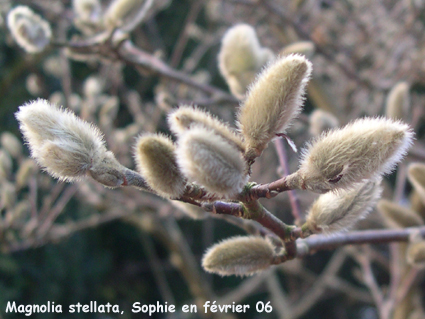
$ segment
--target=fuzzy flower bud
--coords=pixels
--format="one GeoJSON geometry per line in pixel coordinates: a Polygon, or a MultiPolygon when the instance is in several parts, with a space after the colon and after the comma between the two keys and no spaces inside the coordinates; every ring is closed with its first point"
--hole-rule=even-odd
{"type": "Polygon", "coordinates": [[[3,132],[1,135],[1,143],[3,148],[14,158],[18,158],[21,156],[22,152],[22,144],[20,140],[13,134],[9,132],[3,132]]]}
{"type": "Polygon", "coordinates": [[[422,269],[425,268],[425,239],[421,236],[420,232],[414,232],[410,235],[409,242],[406,253],[406,258],[408,263],[412,266],[417,267],[422,269]]]}
{"type": "Polygon", "coordinates": [[[312,68],[311,63],[303,57],[299,55],[291,55],[286,57],[278,59],[267,67],[258,77],[255,83],[251,86],[245,102],[241,107],[238,116],[238,123],[243,136],[244,136],[247,148],[247,158],[252,159],[260,155],[270,141],[280,133],[285,133],[291,122],[300,112],[305,88],[311,74],[312,68]]]}
{"type": "Polygon", "coordinates": [[[189,179],[202,185],[211,192],[223,196],[230,196],[239,193],[247,181],[247,177],[245,173],[245,163],[241,155],[236,148],[225,139],[216,133],[201,126],[195,126],[182,135],[179,140],[177,152],[177,161],[183,172],[189,179]]]}
{"type": "Polygon", "coordinates": [[[40,16],[36,14],[27,6],[17,6],[8,13],[7,20],[8,27],[13,37],[18,44],[20,46],[29,53],[35,53],[43,51],[46,46],[50,43],[52,32],[49,23],[40,16]]]}
{"type": "Polygon", "coordinates": [[[377,181],[368,181],[364,183],[355,184],[351,190],[339,190],[335,192],[331,192],[321,195],[313,204],[308,213],[305,225],[311,233],[323,233],[328,234],[349,229],[359,220],[365,217],[371,210],[376,203],[380,196],[382,191],[379,185],[380,179],[377,181]]]}
{"type": "Polygon", "coordinates": [[[315,50],[315,46],[313,42],[309,41],[300,41],[291,44],[282,49],[280,52],[281,55],[298,54],[304,55],[305,57],[310,59],[313,55],[315,50]]]}
{"type": "Polygon", "coordinates": [[[223,37],[220,51],[218,59],[219,61],[219,69],[222,75],[225,79],[233,95],[239,98],[243,98],[247,89],[248,85],[254,81],[256,75],[260,70],[262,66],[266,64],[269,60],[273,59],[273,54],[269,49],[261,47],[254,28],[246,24],[238,24],[227,31],[223,37]]]}
{"type": "Polygon", "coordinates": [[[243,141],[241,136],[238,134],[227,125],[212,115],[197,108],[188,106],[182,106],[177,109],[168,115],[168,121],[171,131],[178,135],[183,133],[195,125],[200,125],[207,129],[210,129],[234,145],[242,152],[245,150],[243,141]]]}
{"type": "Polygon", "coordinates": [[[408,170],[408,178],[415,190],[419,195],[423,202],[425,201],[425,164],[421,163],[413,163],[409,165],[408,170]]]}
{"type": "Polygon", "coordinates": [[[338,120],[335,116],[328,112],[318,109],[317,109],[313,112],[312,112],[309,118],[310,125],[309,127],[309,131],[311,135],[316,136],[320,135],[321,133],[329,130],[334,128],[338,126],[338,120]]]}
{"type": "Polygon", "coordinates": [[[408,83],[404,82],[399,82],[392,88],[387,97],[386,104],[386,116],[390,118],[397,119],[405,119],[408,112],[409,106],[410,104],[409,87],[408,83]]]}
{"type": "Polygon", "coordinates": [[[153,4],[153,0],[113,0],[107,9],[104,15],[104,20],[105,26],[111,29],[118,27],[125,32],[130,32],[142,21],[146,14],[148,10],[153,4]]]}
{"type": "Polygon", "coordinates": [[[61,180],[70,181],[78,180],[88,174],[94,179],[106,186],[116,187],[127,183],[125,173],[127,169],[118,163],[112,152],[106,150],[101,132],[95,126],[80,119],[72,112],[51,105],[45,100],[39,99],[19,107],[16,117],[20,123],[20,128],[30,148],[32,157],[52,176],[61,180]]]}
{"type": "Polygon", "coordinates": [[[268,268],[272,263],[274,256],[274,248],[271,243],[261,237],[247,236],[237,236],[225,240],[220,243],[215,245],[208,249],[203,258],[202,263],[203,268],[209,272],[218,274],[222,276],[236,275],[243,276],[248,276],[260,271],[268,268]]]}
{"type": "Polygon", "coordinates": [[[415,212],[407,208],[401,206],[395,203],[388,200],[383,199],[378,202],[377,207],[378,212],[379,212],[388,226],[395,228],[402,228],[418,226],[422,225],[424,222],[422,218],[415,212]]]}
{"type": "Polygon", "coordinates": [[[293,187],[309,190],[320,193],[324,193],[330,190],[340,188],[350,188],[353,183],[358,183],[363,180],[390,173],[406,153],[412,142],[414,134],[407,124],[384,118],[365,118],[354,121],[341,129],[336,129],[325,133],[311,142],[303,152],[303,158],[299,170],[289,177],[293,187]]]}
{"type": "Polygon", "coordinates": [[[86,23],[96,23],[101,19],[102,9],[101,4],[99,0],[73,0],[72,3],[73,10],[75,15],[81,22],[86,23]]]}
{"type": "Polygon", "coordinates": [[[139,170],[146,180],[149,186],[159,194],[164,197],[169,198],[176,198],[182,195],[186,182],[178,167],[175,152],[175,147],[172,141],[166,136],[154,134],[147,134],[139,137],[137,141],[136,150],[136,161],[139,170]]]}

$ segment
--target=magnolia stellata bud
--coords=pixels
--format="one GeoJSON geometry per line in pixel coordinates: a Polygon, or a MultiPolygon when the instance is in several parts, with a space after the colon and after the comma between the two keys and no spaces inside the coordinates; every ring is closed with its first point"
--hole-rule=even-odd
{"type": "Polygon", "coordinates": [[[310,134],[314,136],[319,136],[322,132],[327,131],[334,128],[338,126],[338,120],[335,116],[328,112],[318,109],[317,109],[311,113],[309,119],[310,124],[309,129],[310,134]]]}
{"type": "Polygon", "coordinates": [[[270,141],[280,133],[285,133],[293,118],[297,116],[301,110],[301,105],[303,100],[304,90],[312,71],[312,67],[310,62],[300,55],[291,55],[276,60],[265,68],[250,88],[245,101],[241,107],[238,116],[238,124],[245,139],[247,151],[246,158],[252,159],[260,155],[270,141]]]}
{"type": "Polygon", "coordinates": [[[350,190],[339,190],[334,192],[330,192],[322,195],[315,201],[310,209],[306,219],[306,225],[311,233],[322,233],[329,234],[334,232],[346,230],[350,228],[359,220],[365,217],[371,210],[376,203],[380,196],[382,191],[379,185],[380,179],[375,181],[370,180],[364,183],[354,184],[350,190]]]}
{"type": "Polygon", "coordinates": [[[16,173],[15,182],[16,182],[16,186],[18,189],[27,185],[31,176],[33,176],[37,170],[37,166],[33,159],[26,159],[20,164],[19,168],[16,173]]]}
{"type": "Polygon", "coordinates": [[[72,5],[75,16],[81,21],[85,23],[96,23],[100,20],[101,16],[102,10],[101,4],[99,0],[73,0],[72,5]]]}
{"type": "Polygon", "coordinates": [[[5,209],[10,209],[15,205],[16,199],[16,188],[14,184],[6,180],[4,180],[0,182],[0,209],[7,208],[5,209]]]}
{"type": "Polygon", "coordinates": [[[177,151],[177,161],[184,175],[188,177],[189,179],[202,185],[209,191],[216,194],[224,196],[231,196],[240,192],[247,181],[245,163],[241,155],[236,148],[225,139],[213,131],[200,126],[195,126],[180,136],[177,151]]]}
{"type": "Polygon", "coordinates": [[[251,275],[267,268],[271,265],[274,257],[274,247],[265,238],[250,236],[237,236],[225,240],[215,245],[208,249],[203,258],[202,263],[203,268],[209,272],[218,274],[222,276],[234,275],[245,276],[251,275]]]}
{"type": "Polygon", "coordinates": [[[425,239],[419,231],[415,231],[410,234],[409,238],[409,242],[406,253],[406,258],[408,263],[414,267],[425,268],[425,239]]]}
{"type": "Polygon", "coordinates": [[[113,154],[106,149],[101,133],[95,126],[80,119],[72,112],[51,105],[45,100],[39,99],[19,107],[16,117],[20,123],[20,128],[30,148],[32,157],[54,177],[61,180],[72,181],[77,180],[88,174],[93,178],[106,186],[115,187],[126,183],[125,173],[127,169],[118,163],[113,154]]]}
{"type": "Polygon", "coordinates": [[[421,163],[413,163],[408,165],[408,178],[415,190],[419,195],[419,196],[425,204],[425,164],[421,163]]]}
{"type": "Polygon", "coordinates": [[[50,43],[51,35],[51,29],[49,23],[40,16],[36,14],[27,6],[17,6],[8,13],[7,20],[8,27],[14,39],[23,49],[29,53],[34,53],[41,52],[50,43]]]}
{"type": "Polygon", "coordinates": [[[194,125],[200,125],[207,129],[209,129],[213,131],[236,146],[240,151],[245,152],[244,144],[241,136],[220,120],[208,113],[197,108],[188,106],[182,106],[177,109],[168,115],[168,121],[171,131],[178,135],[183,133],[189,129],[194,125]]]}
{"type": "Polygon", "coordinates": [[[12,159],[8,152],[2,149],[0,149],[0,179],[3,178],[7,178],[11,173],[13,165],[12,159]]]}
{"type": "Polygon", "coordinates": [[[118,27],[125,32],[130,32],[142,21],[146,14],[148,10],[153,4],[153,0],[113,0],[107,9],[104,15],[104,22],[107,27],[112,29],[118,27]]]}
{"type": "Polygon", "coordinates": [[[298,54],[300,54],[306,56],[306,58],[310,59],[313,55],[315,50],[315,46],[313,42],[309,41],[299,41],[301,42],[296,42],[289,45],[283,48],[280,52],[281,55],[298,54]]]}
{"type": "Polygon", "coordinates": [[[249,84],[254,80],[256,75],[260,70],[263,65],[273,58],[273,54],[269,49],[261,47],[254,28],[246,24],[238,24],[227,31],[223,37],[220,52],[218,57],[219,63],[219,68],[222,75],[225,79],[231,91],[237,97],[242,99],[244,95],[249,84]]]}
{"type": "Polygon", "coordinates": [[[423,219],[415,212],[407,208],[401,206],[395,203],[388,200],[382,199],[377,203],[377,209],[384,219],[384,220],[390,227],[397,228],[404,228],[408,227],[419,226],[424,223],[423,219]]]}
{"type": "Polygon", "coordinates": [[[390,118],[397,119],[403,119],[406,117],[410,103],[409,88],[408,83],[404,82],[399,82],[392,88],[387,97],[386,104],[386,116],[390,118]]]}
{"type": "Polygon", "coordinates": [[[0,134],[0,140],[2,148],[2,149],[6,150],[13,158],[18,158],[22,153],[22,142],[13,134],[7,131],[6,131],[0,134]]]}
{"type": "Polygon", "coordinates": [[[293,187],[305,189],[320,193],[324,193],[330,190],[338,188],[350,188],[352,184],[377,176],[390,173],[406,153],[412,142],[414,134],[407,124],[384,118],[365,118],[354,121],[341,129],[336,129],[325,133],[313,140],[303,152],[303,158],[299,170],[288,177],[293,187]]]}
{"type": "Polygon", "coordinates": [[[177,163],[175,152],[175,147],[172,141],[166,136],[155,134],[148,134],[140,136],[137,140],[135,156],[138,168],[142,175],[146,180],[149,186],[160,195],[167,198],[175,198],[179,197],[183,194],[186,183],[185,179],[179,169],[177,163]]]}

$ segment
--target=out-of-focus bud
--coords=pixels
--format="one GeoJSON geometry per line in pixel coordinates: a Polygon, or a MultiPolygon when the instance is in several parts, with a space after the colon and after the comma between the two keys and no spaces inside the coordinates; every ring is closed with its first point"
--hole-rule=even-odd
{"type": "Polygon", "coordinates": [[[12,168],[13,165],[12,160],[8,152],[3,149],[0,149],[0,179],[6,178],[11,174],[12,168]]]}
{"type": "Polygon", "coordinates": [[[386,116],[394,119],[405,120],[407,115],[410,104],[409,85],[405,82],[399,82],[392,88],[387,97],[386,104],[386,116]]]}
{"type": "Polygon", "coordinates": [[[26,79],[26,88],[29,93],[34,96],[40,96],[43,90],[42,87],[42,83],[40,78],[37,74],[33,73],[32,73],[28,75],[26,79]]]}
{"type": "Polygon", "coordinates": [[[305,87],[311,74],[312,68],[311,63],[303,57],[298,55],[292,55],[278,59],[263,70],[255,82],[250,88],[245,101],[241,107],[238,116],[238,124],[245,139],[246,147],[246,159],[251,160],[260,155],[270,141],[280,133],[285,133],[291,122],[299,113],[301,110],[305,87]]]}
{"type": "Polygon", "coordinates": [[[421,268],[425,268],[425,240],[421,235],[419,232],[415,232],[410,235],[409,243],[407,248],[406,255],[407,262],[411,265],[415,267],[421,268]]]}
{"type": "Polygon", "coordinates": [[[178,135],[182,134],[195,125],[200,125],[207,129],[209,129],[213,131],[236,146],[240,151],[244,152],[245,149],[242,137],[233,130],[227,125],[212,115],[197,108],[188,106],[182,106],[169,114],[168,121],[171,131],[178,135]]]}
{"type": "Polygon", "coordinates": [[[411,183],[421,199],[424,204],[425,204],[425,164],[421,163],[411,163],[408,167],[408,178],[411,183]]]}
{"type": "Polygon", "coordinates": [[[3,132],[1,135],[1,142],[3,149],[4,149],[14,158],[19,158],[22,154],[22,144],[20,140],[13,134],[9,132],[3,132]]]}
{"type": "Polygon", "coordinates": [[[107,28],[112,29],[118,27],[124,32],[129,32],[133,30],[145,17],[147,12],[153,4],[153,0],[114,0],[109,6],[106,10],[104,17],[104,23],[107,28]]]}
{"type": "Polygon", "coordinates": [[[274,256],[274,247],[268,241],[261,237],[245,236],[237,236],[225,240],[220,243],[215,245],[208,249],[203,258],[202,263],[203,268],[209,272],[218,274],[222,276],[236,275],[243,276],[248,276],[262,270],[266,269],[272,264],[274,256]]]}
{"type": "Polygon", "coordinates": [[[393,228],[402,228],[418,226],[423,225],[424,221],[417,213],[409,209],[388,200],[383,199],[378,202],[377,207],[378,210],[387,225],[393,228]]]}
{"type": "Polygon", "coordinates": [[[102,81],[99,77],[95,76],[89,76],[84,82],[83,88],[84,94],[86,97],[90,98],[101,95],[103,89],[103,85],[102,81]]]}
{"type": "Polygon", "coordinates": [[[225,79],[233,95],[241,99],[244,97],[247,88],[254,80],[256,75],[267,62],[273,59],[274,55],[269,49],[261,47],[254,28],[246,24],[238,24],[227,31],[223,37],[220,51],[218,59],[220,72],[225,79]]]}
{"type": "Polygon", "coordinates": [[[197,182],[205,187],[210,192],[223,196],[231,196],[240,192],[247,181],[245,162],[237,149],[225,139],[213,131],[200,126],[196,126],[181,135],[178,143],[177,154],[177,161],[183,173],[191,181],[197,182]]]}
{"type": "Polygon", "coordinates": [[[280,55],[299,54],[306,56],[306,58],[310,59],[314,54],[315,48],[314,43],[310,41],[299,41],[301,42],[296,42],[289,45],[285,47],[280,51],[280,55]]]}
{"type": "Polygon", "coordinates": [[[28,53],[37,53],[43,51],[50,42],[52,34],[49,23],[40,16],[36,14],[27,6],[17,6],[8,13],[7,20],[8,27],[15,41],[28,53]]]}
{"type": "Polygon", "coordinates": [[[28,185],[29,180],[32,175],[37,171],[37,167],[35,162],[31,159],[27,159],[21,163],[17,171],[16,176],[16,187],[19,189],[28,185]]]}
{"type": "Polygon", "coordinates": [[[327,234],[350,229],[359,220],[365,217],[372,209],[380,197],[382,190],[379,185],[380,179],[377,181],[369,181],[354,185],[352,189],[348,190],[339,190],[336,192],[331,192],[321,195],[312,205],[307,216],[305,225],[310,233],[323,233],[327,234]]]}
{"type": "Polygon", "coordinates": [[[328,112],[318,109],[317,109],[311,113],[309,119],[310,124],[309,129],[310,134],[314,136],[317,136],[324,132],[328,131],[338,126],[338,120],[335,116],[328,112]]]}
{"type": "Polygon", "coordinates": [[[15,185],[7,180],[2,180],[0,186],[0,209],[13,209],[11,208],[15,205],[16,199],[16,192],[15,185]]]}
{"type": "Polygon", "coordinates": [[[364,118],[355,121],[340,129],[336,129],[325,133],[313,140],[303,152],[303,158],[299,170],[287,178],[291,180],[292,187],[309,190],[320,193],[324,193],[330,190],[339,188],[348,189],[355,183],[359,183],[363,180],[390,173],[406,153],[413,141],[414,133],[408,125],[401,122],[383,118],[364,118]]]}
{"type": "Polygon", "coordinates": [[[160,195],[166,198],[177,198],[181,196],[184,191],[186,181],[177,164],[174,143],[167,137],[162,135],[152,134],[141,135],[137,140],[135,158],[137,163],[138,169],[147,182],[150,187],[160,195]]]}
{"type": "Polygon", "coordinates": [[[99,22],[101,18],[102,10],[101,4],[99,0],[73,0],[72,5],[74,13],[77,19],[84,23],[95,24],[99,22]]]}

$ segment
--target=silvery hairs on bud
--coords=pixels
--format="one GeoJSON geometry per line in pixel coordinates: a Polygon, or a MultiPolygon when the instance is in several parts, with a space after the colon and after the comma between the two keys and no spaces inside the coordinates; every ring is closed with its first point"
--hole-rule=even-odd
{"type": "Polygon", "coordinates": [[[125,181],[123,174],[124,167],[119,164],[112,153],[106,149],[101,132],[93,125],[82,120],[70,111],[51,105],[47,100],[39,99],[21,106],[15,115],[20,123],[20,128],[30,149],[32,157],[54,177],[61,180],[70,181],[79,180],[87,174],[106,186],[114,187],[122,185],[125,181]]]}
{"type": "Polygon", "coordinates": [[[377,176],[390,173],[406,153],[413,141],[414,133],[408,125],[401,122],[383,118],[363,118],[350,123],[341,129],[337,129],[324,133],[319,137],[313,140],[303,151],[303,157],[299,170],[288,177],[294,187],[305,189],[320,193],[324,193],[330,190],[338,188],[350,188],[352,184],[377,176]]]}
{"type": "Polygon", "coordinates": [[[242,152],[245,150],[242,138],[238,133],[213,115],[198,108],[189,106],[180,106],[179,108],[171,112],[168,116],[168,121],[171,131],[177,135],[181,134],[188,130],[191,126],[200,125],[207,129],[211,129],[216,133],[233,144],[242,152]]]}
{"type": "Polygon", "coordinates": [[[274,248],[271,243],[262,237],[246,236],[237,236],[225,240],[209,248],[205,254],[202,261],[202,265],[205,270],[209,272],[218,274],[222,276],[236,275],[243,276],[248,276],[260,271],[268,268],[272,263],[274,256],[274,248]]]}
{"type": "Polygon", "coordinates": [[[176,154],[175,153],[176,149],[172,141],[167,137],[163,135],[147,133],[138,137],[135,152],[136,150],[135,157],[138,169],[147,182],[150,187],[160,195],[166,198],[176,198],[181,196],[184,191],[186,181],[177,164],[176,154]]]}
{"type": "Polygon", "coordinates": [[[273,59],[273,53],[268,48],[262,48],[255,31],[253,27],[247,24],[239,24],[230,28],[224,35],[222,40],[221,47],[218,58],[219,64],[219,69],[221,74],[225,79],[233,95],[242,99],[246,92],[248,85],[254,80],[256,75],[260,70],[262,66],[266,64],[269,60],[273,59]]]}
{"type": "Polygon", "coordinates": [[[372,209],[380,197],[382,191],[380,185],[381,177],[377,180],[370,180],[363,183],[356,184],[349,190],[340,190],[333,192],[329,192],[320,196],[313,204],[308,213],[305,224],[311,233],[323,233],[328,234],[349,229],[360,219],[364,218],[372,209]]]}
{"type": "Polygon", "coordinates": [[[252,159],[260,155],[270,141],[279,133],[285,133],[291,122],[299,113],[301,109],[306,85],[310,77],[312,70],[312,66],[310,62],[301,55],[291,55],[279,58],[267,66],[261,73],[250,87],[245,102],[241,105],[238,117],[238,124],[246,143],[247,151],[247,158],[252,159]]]}
{"type": "Polygon", "coordinates": [[[20,47],[21,46],[27,53],[37,53],[43,51],[44,49],[50,42],[52,34],[50,24],[40,16],[36,14],[27,6],[18,6],[9,11],[7,18],[7,25],[13,37],[20,47]]]}
{"type": "Polygon", "coordinates": [[[240,153],[230,142],[211,130],[200,126],[194,126],[180,136],[177,149],[177,161],[183,173],[188,179],[204,186],[209,192],[226,197],[234,195],[241,191],[247,180],[245,162],[240,153]]]}

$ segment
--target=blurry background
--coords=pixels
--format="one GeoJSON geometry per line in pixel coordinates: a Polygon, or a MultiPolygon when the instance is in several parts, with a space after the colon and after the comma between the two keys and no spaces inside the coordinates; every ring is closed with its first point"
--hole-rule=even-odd
{"type": "MultiPolygon", "coordinates": [[[[7,318],[23,318],[22,314],[5,314],[7,301],[14,301],[18,304],[45,304],[48,300],[63,305],[64,314],[32,315],[37,318],[146,318],[145,314],[131,314],[132,303],[151,304],[168,302],[180,309],[183,304],[202,304],[207,300],[251,305],[250,311],[239,318],[379,318],[379,312],[364,275],[370,265],[379,288],[385,293],[392,280],[394,262],[399,262],[399,276],[408,272],[401,245],[345,248],[332,252],[320,252],[302,260],[295,260],[258,275],[244,279],[235,277],[222,278],[205,273],[200,266],[201,254],[215,242],[244,232],[235,225],[184,206],[177,206],[163,199],[131,189],[108,190],[90,180],[72,184],[59,183],[40,171],[29,157],[13,113],[25,102],[41,97],[72,109],[81,117],[97,124],[104,133],[108,145],[122,164],[133,169],[132,149],[135,137],[143,131],[169,133],[166,121],[166,113],[180,104],[197,104],[233,124],[239,101],[231,95],[218,69],[217,60],[221,38],[226,30],[237,23],[247,23],[255,28],[262,46],[270,48],[275,54],[297,52],[304,54],[313,62],[313,77],[309,85],[304,111],[288,133],[299,147],[323,129],[343,124],[362,116],[395,116],[409,123],[416,131],[417,142],[396,173],[386,179],[384,197],[403,206],[421,210],[424,206],[419,199],[409,202],[412,191],[406,177],[409,162],[424,162],[423,126],[425,83],[425,2],[420,0],[338,1],[291,0],[213,0],[209,1],[155,0],[143,22],[129,35],[132,42],[156,61],[162,61],[184,77],[179,81],[172,80],[167,72],[156,72],[155,68],[131,65],[102,52],[82,54],[54,46],[38,54],[26,54],[14,41],[6,25],[8,10],[17,5],[27,5],[51,23],[54,41],[61,42],[88,38],[100,31],[90,24],[78,22],[71,1],[0,1],[0,124],[1,130],[0,171],[1,196],[0,227],[0,316],[7,318]],[[123,316],[96,314],[67,314],[68,304],[94,302],[119,304],[125,312],[123,316]],[[388,110],[388,94],[401,81],[408,88],[396,111],[388,110]],[[272,302],[273,312],[269,314],[255,312],[257,301],[272,302]],[[359,262],[358,255],[367,256],[369,264],[359,262]],[[324,111],[323,117],[310,115],[316,110],[324,111]]],[[[418,271],[405,300],[395,304],[395,318],[423,318],[423,275],[418,271]]],[[[278,178],[281,172],[274,147],[269,147],[253,168],[252,182],[269,182],[278,178]]],[[[287,193],[263,204],[285,222],[293,222],[287,193]]],[[[374,211],[358,228],[386,228],[381,215],[374,211]]],[[[207,318],[198,307],[199,314],[154,314],[153,318],[207,318]]],[[[302,213],[306,211],[316,195],[297,191],[302,213]]],[[[288,149],[290,170],[294,171],[298,164],[297,155],[288,149]]],[[[238,314],[220,315],[213,318],[238,318],[238,314]]],[[[102,10],[108,7],[110,1],[101,1],[102,10]]]]}

